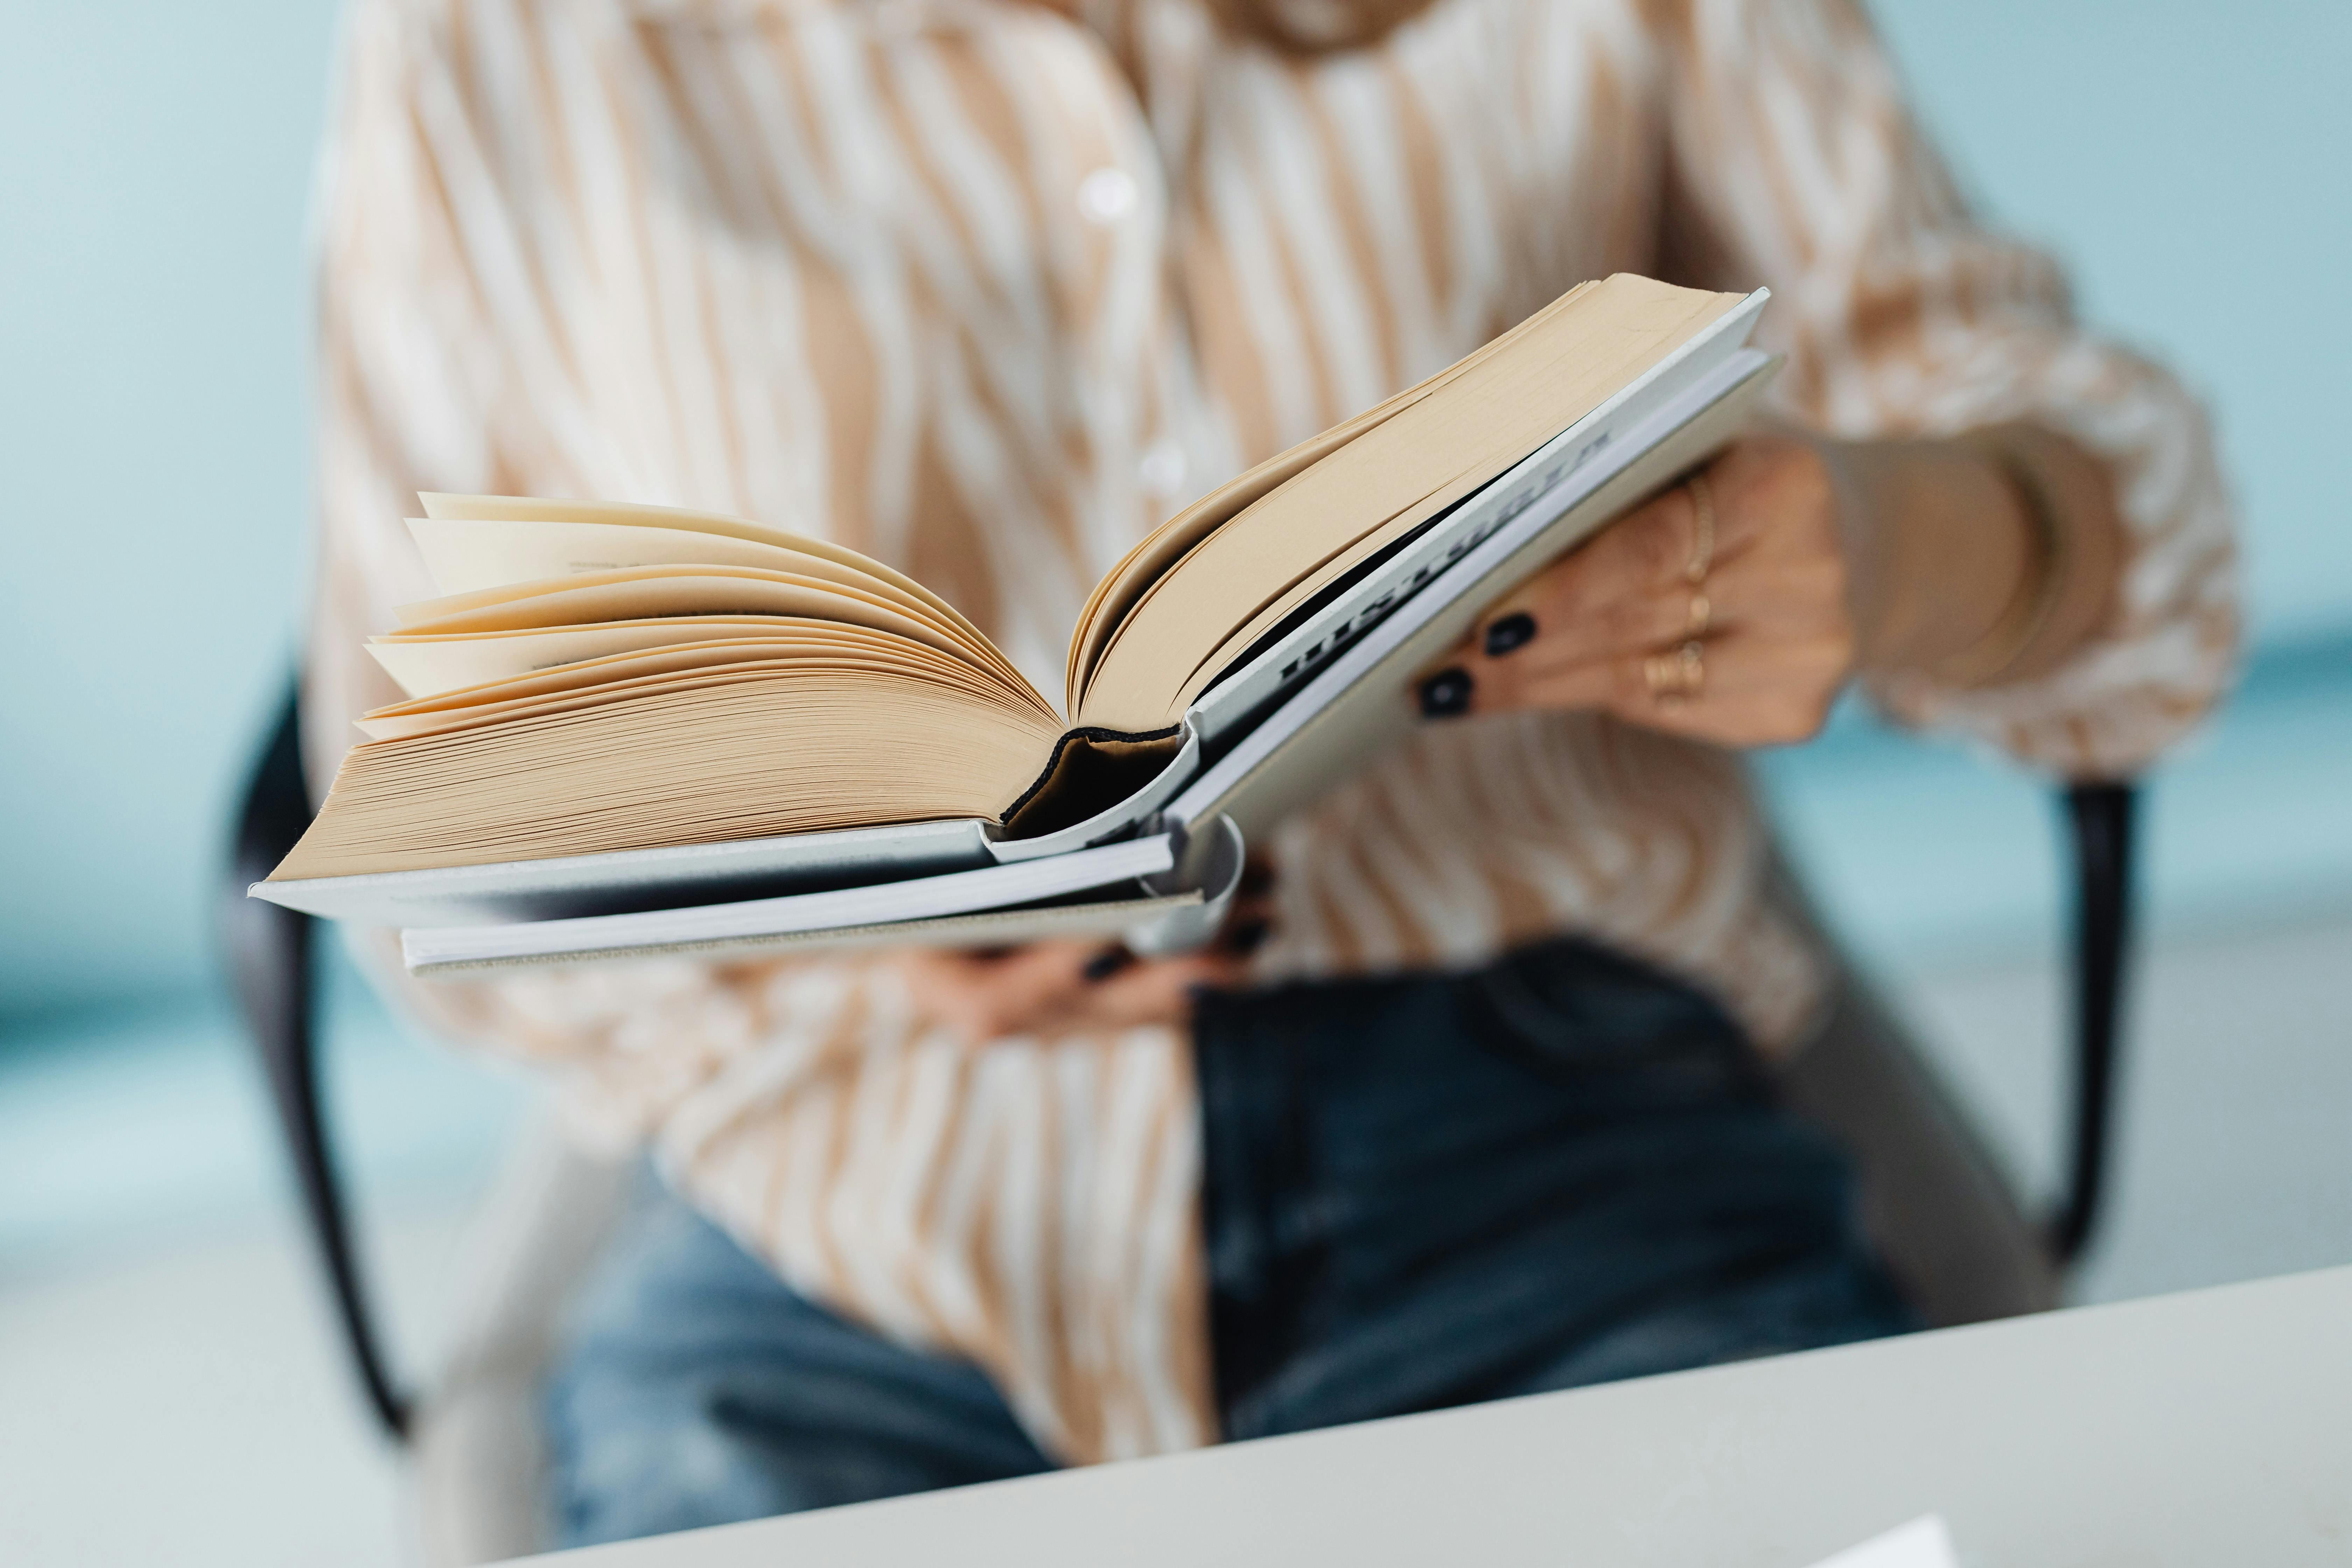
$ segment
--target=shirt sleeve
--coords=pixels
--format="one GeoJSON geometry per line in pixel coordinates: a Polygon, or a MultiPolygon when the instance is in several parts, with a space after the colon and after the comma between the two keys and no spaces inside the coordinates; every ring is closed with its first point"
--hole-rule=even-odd
{"type": "Polygon", "coordinates": [[[1790,356],[1780,392],[1795,416],[1843,437],[1940,435],[2011,420],[2030,420],[2069,437],[2109,465],[2126,534],[2114,614],[2062,667],[2037,678],[1966,690],[1916,674],[1872,679],[1872,697],[1898,721],[1959,731],[2063,776],[2119,777],[2136,771],[2194,724],[2227,684],[2237,635],[2233,525],[2204,412],[2167,371],[2080,328],[2060,268],[2042,252],[1979,226],[1912,114],[1891,61],[1852,0],[1692,0],[1667,26],[1669,190],[1663,223],[1674,268],[1723,288],[1770,287],[1775,298],[1759,335],[1790,356]]]}

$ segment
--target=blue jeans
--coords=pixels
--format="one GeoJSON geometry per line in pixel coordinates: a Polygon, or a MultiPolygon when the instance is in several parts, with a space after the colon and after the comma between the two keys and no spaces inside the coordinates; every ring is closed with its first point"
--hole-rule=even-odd
{"type": "MultiPolygon", "coordinates": [[[[1699,993],[1601,948],[1561,940],[1525,951],[1476,973],[1306,985],[1207,999],[1195,1023],[1213,1361],[1223,1435],[1258,1436],[1875,1337],[1916,1326],[1853,1227],[1850,1172],[1827,1136],[1779,1109],[1737,1026],[1699,993]]],[[[714,1227],[666,1199],[623,1237],[583,1299],[551,1395],[559,1514],[568,1543],[588,1543],[1033,1473],[1051,1468],[977,1367],[896,1346],[795,1295],[714,1227]]]]}

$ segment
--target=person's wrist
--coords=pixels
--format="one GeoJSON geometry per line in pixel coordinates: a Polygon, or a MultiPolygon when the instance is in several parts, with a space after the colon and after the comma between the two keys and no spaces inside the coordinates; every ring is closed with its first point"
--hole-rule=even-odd
{"type": "Polygon", "coordinates": [[[2034,546],[2017,491],[1996,460],[1965,438],[1853,443],[1845,450],[1857,497],[1853,605],[1861,668],[1880,673],[1927,673],[1993,638],[2017,613],[2018,598],[2033,568],[2034,546]]]}
{"type": "Polygon", "coordinates": [[[1812,433],[1792,433],[1822,464],[1832,505],[1834,534],[1843,561],[1846,612],[1854,635],[1857,667],[1867,668],[1890,640],[1903,636],[1900,595],[1897,592],[1899,542],[1891,534],[1876,444],[1846,441],[1812,433]]]}
{"type": "Polygon", "coordinates": [[[2001,668],[1979,683],[1989,685],[2034,679],[2055,670],[2111,622],[2128,548],[2113,476],[2106,464],[2071,437],[2037,421],[2020,420],[1981,429],[1971,437],[2005,466],[2025,505],[2042,510],[2034,525],[2047,530],[2046,578],[2042,586],[2043,602],[2031,630],[2001,668]]]}
{"type": "Polygon", "coordinates": [[[1978,638],[1927,666],[1924,672],[1939,683],[1966,689],[1997,683],[2015,670],[2042,638],[2058,606],[2066,575],[2066,539],[2049,488],[2027,456],[1995,430],[1962,438],[1961,444],[1999,474],[2005,484],[2024,539],[2025,559],[1999,616],[1978,638]]]}

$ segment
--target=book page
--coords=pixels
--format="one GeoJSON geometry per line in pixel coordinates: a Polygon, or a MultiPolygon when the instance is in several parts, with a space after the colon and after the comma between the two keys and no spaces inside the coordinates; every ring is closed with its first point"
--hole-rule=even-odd
{"type": "MultiPolygon", "coordinates": [[[[986,645],[975,646],[951,628],[877,595],[794,574],[752,568],[688,565],[635,567],[487,591],[396,607],[404,634],[460,634],[589,625],[602,622],[729,614],[769,614],[839,621],[908,637],[994,672],[995,661],[986,645]]],[[[1008,682],[1020,681],[1016,673],[999,672],[1008,682]]],[[[1052,711],[1042,697],[1036,699],[1040,710],[1052,711]]],[[[1017,688],[1034,695],[1024,680],[1017,688]]]]}
{"type": "MultiPolygon", "coordinates": [[[[424,492],[419,498],[427,517],[410,521],[413,534],[421,523],[440,540],[455,539],[468,523],[616,528],[633,531],[642,536],[622,559],[625,563],[743,565],[794,573],[873,592],[920,616],[926,611],[947,631],[1012,681],[1027,682],[985,634],[940,595],[899,571],[847,547],[720,514],[631,503],[424,492]],[[723,541],[759,551],[778,550],[826,563],[825,571],[773,560],[740,559],[731,552],[709,548],[723,541]],[[668,548],[643,538],[644,533],[678,535],[682,542],[668,548]]],[[[579,546],[584,556],[625,547],[609,543],[579,546]]],[[[467,542],[454,548],[498,550],[498,544],[467,542]]],[[[540,575],[568,575],[571,569],[560,567],[540,575]]]]}
{"type": "Polygon", "coordinates": [[[945,619],[923,599],[869,572],[783,546],[686,530],[534,519],[467,521],[409,519],[405,521],[436,586],[447,597],[563,577],[648,565],[698,565],[744,567],[783,572],[851,587],[907,607],[912,615],[945,619]]]}
{"type": "Polygon", "coordinates": [[[412,699],[428,699],[597,659],[653,649],[766,636],[821,636],[838,624],[804,617],[732,616],[660,618],[474,635],[393,635],[371,639],[365,648],[412,699]]]}
{"type": "MultiPolygon", "coordinates": [[[[607,681],[706,667],[795,648],[896,647],[934,657],[927,647],[831,622],[777,619],[773,633],[719,637],[602,655],[387,705],[362,717],[369,719],[437,711],[479,702],[497,701],[582,689],[607,681]]],[[[493,634],[509,637],[540,634],[493,634]]]]}
{"type": "Polygon", "coordinates": [[[688,670],[649,673],[562,692],[472,703],[405,714],[370,714],[354,722],[373,740],[404,740],[587,710],[647,697],[698,690],[738,681],[787,679],[824,679],[847,671],[919,678],[945,689],[959,690],[977,703],[996,706],[1033,721],[1035,715],[952,661],[940,660],[929,668],[854,651],[775,644],[773,649],[757,657],[688,670]]]}
{"type": "Polygon", "coordinates": [[[715,512],[625,502],[423,492],[418,497],[429,521],[541,521],[615,524],[636,527],[673,529],[772,545],[818,557],[882,579],[919,600],[978,637],[982,635],[944,599],[912,578],[884,563],[841,545],[715,512]]]}
{"type": "Polygon", "coordinates": [[[844,635],[849,628],[822,625],[816,636],[723,640],[611,656],[390,705],[359,716],[354,724],[372,739],[392,739],[547,710],[559,703],[584,707],[649,689],[652,683],[690,679],[705,672],[789,666],[889,669],[930,679],[983,700],[1003,702],[1028,710],[961,661],[946,658],[922,645],[878,635],[857,637],[844,635]]]}

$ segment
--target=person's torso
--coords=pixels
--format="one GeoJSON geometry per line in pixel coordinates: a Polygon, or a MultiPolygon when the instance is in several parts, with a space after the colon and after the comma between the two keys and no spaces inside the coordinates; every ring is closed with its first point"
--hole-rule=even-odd
{"type": "MultiPolygon", "coordinates": [[[[1630,0],[1444,0],[1364,47],[1302,55],[1234,34],[1195,0],[1122,0],[1081,21],[1040,5],[939,0],[795,4],[593,0],[536,32],[478,26],[443,51],[499,203],[514,297],[487,302],[505,331],[499,437],[515,491],[599,495],[715,509],[838,540],[907,569],[971,614],[1044,690],[1057,691],[1068,631],[1095,579],[1153,525],[1214,483],[1442,368],[1583,279],[1657,268],[1665,152],[1657,43],[1630,0]]],[[[1589,716],[1485,720],[1429,734],[1290,825],[1277,845],[1285,888],[1269,974],[1465,962],[1559,929],[1597,934],[1718,982],[1761,1033],[1783,1030],[1809,998],[1811,966],[1758,910],[1759,841],[1738,763],[1722,753],[1589,716]]]]}

